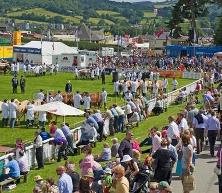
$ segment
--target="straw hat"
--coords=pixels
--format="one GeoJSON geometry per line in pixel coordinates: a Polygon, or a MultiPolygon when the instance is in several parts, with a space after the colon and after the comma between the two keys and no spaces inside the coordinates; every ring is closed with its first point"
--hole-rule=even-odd
{"type": "Polygon", "coordinates": [[[128,155],[124,155],[122,160],[120,161],[123,162],[131,161],[133,159],[128,155]]]}
{"type": "Polygon", "coordinates": [[[35,182],[43,180],[43,178],[39,175],[38,175],[34,177],[34,180],[35,182]]]}
{"type": "Polygon", "coordinates": [[[88,173],[83,176],[86,177],[93,178],[94,180],[94,176],[93,171],[90,170],[87,172],[88,173]]]}

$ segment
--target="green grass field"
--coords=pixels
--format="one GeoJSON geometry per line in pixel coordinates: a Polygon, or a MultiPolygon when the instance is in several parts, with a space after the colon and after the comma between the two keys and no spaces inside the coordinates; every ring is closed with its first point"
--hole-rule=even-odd
{"type": "MultiPolygon", "coordinates": [[[[56,91],[59,90],[64,91],[65,84],[69,79],[73,86],[74,91],[78,90],[81,92],[85,91],[94,92],[100,91],[102,88],[101,80],[75,80],[72,73],[60,73],[57,75],[47,75],[44,77],[27,77],[26,79],[27,85],[25,94],[17,94],[13,95],[11,87],[11,75],[1,75],[0,94],[0,100],[14,98],[21,100],[28,99],[32,99],[39,90],[40,88],[46,91],[52,90],[56,91]]],[[[148,118],[147,120],[141,123],[138,128],[133,129],[135,136],[139,141],[143,139],[146,135],[148,129],[154,126],[161,127],[167,124],[167,117],[170,115],[174,115],[182,109],[183,105],[170,106],[167,112],[158,116],[148,118]]],[[[0,128],[0,136],[1,134],[0,143],[1,145],[12,146],[15,142],[15,138],[23,138],[24,140],[33,141],[35,128],[31,128],[27,129],[22,127],[18,127],[14,129],[6,128],[0,128]]],[[[41,175],[43,178],[52,177],[57,180],[55,170],[58,165],[65,164],[62,162],[60,163],[47,163],[44,170],[31,170],[31,171],[28,177],[28,183],[24,184],[24,183],[19,184],[13,192],[20,193],[27,192],[31,192],[34,185],[33,179],[35,175],[41,175]]],[[[111,76],[107,76],[106,81],[105,87],[108,93],[113,93],[113,86],[111,80],[111,76]]],[[[123,101],[119,98],[116,98],[111,95],[108,98],[108,103],[111,104],[117,102],[122,105],[123,101]]],[[[73,125],[83,119],[83,117],[76,117],[74,118],[70,117],[65,120],[73,125]]],[[[195,80],[182,79],[178,79],[179,85],[181,87],[190,83],[195,80]]],[[[78,162],[82,157],[82,155],[79,156],[69,157],[69,159],[74,161],[78,171],[78,162]]],[[[97,147],[93,149],[93,154],[98,154],[102,149],[102,143],[97,143],[97,147]]],[[[115,135],[120,141],[124,136],[124,134],[120,133],[115,135]]],[[[61,123],[62,122],[62,118],[58,118],[58,122],[61,123]]],[[[111,144],[110,137],[106,141],[111,144]]],[[[171,80],[169,78],[169,86],[171,84],[171,80]]]]}
{"type": "Polygon", "coordinates": [[[22,11],[16,11],[7,13],[7,16],[10,17],[14,17],[21,16],[23,14],[33,14],[39,16],[45,16],[47,18],[52,18],[58,16],[62,17],[65,23],[66,22],[67,22],[79,24],[81,19],[83,18],[80,16],[67,16],[53,12],[46,10],[42,8],[32,8],[34,9],[30,9],[22,11]]]}
{"type": "Polygon", "coordinates": [[[96,13],[99,15],[104,15],[102,14],[106,15],[107,14],[113,16],[119,16],[120,14],[120,13],[112,11],[106,10],[96,10],[96,13]]]}
{"type": "MultiPolygon", "coordinates": [[[[93,17],[89,18],[88,22],[89,22],[94,25],[97,25],[99,22],[101,20],[101,18],[91,18],[93,17]]],[[[102,19],[103,20],[104,20],[107,25],[112,25],[115,23],[107,19],[102,19]]]]}
{"type": "Polygon", "coordinates": [[[152,17],[150,18],[154,17],[155,17],[155,16],[154,12],[148,11],[144,11],[144,16],[145,18],[149,18],[152,17]]]}
{"type": "MultiPolygon", "coordinates": [[[[44,77],[26,77],[26,94],[20,94],[20,90],[18,88],[18,94],[12,94],[11,81],[11,75],[1,75],[0,94],[0,100],[15,98],[21,101],[26,99],[30,100],[34,99],[36,95],[39,91],[39,89],[43,89],[45,92],[49,91],[53,91],[57,92],[59,90],[64,91],[64,88],[67,81],[70,80],[73,86],[73,91],[80,91],[81,93],[86,91],[89,92],[101,92],[102,88],[101,80],[75,80],[73,74],[69,73],[61,73],[57,75],[47,75],[44,77]]],[[[14,143],[16,138],[21,137],[25,140],[29,141],[33,139],[33,135],[35,128],[31,128],[27,129],[24,124],[14,129],[4,128],[0,128],[0,135],[5,136],[0,138],[0,144],[5,145],[12,146],[14,143]]],[[[113,87],[112,80],[111,76],[107,76],[105,88],[109,94],[108,99],[108,105],[111,105],[115,103],[122,104],[124,103],[123,99],[114,97],[112,95],[113,91],[113,87]]],[[[77,122],[83,120],[83,117],[69,117],[65,120],[70,123],[73,128],[77,122]]],[[[194,80],[184,79],[178,79],[179,85],[181,87],[190,83],[194,80]]],[[[60,117],[58,117],[58,122],[62,122],[63,119],[60,117]]],[[[169,78],[169,91],[171,88],[171,81],[169,78]]]]}

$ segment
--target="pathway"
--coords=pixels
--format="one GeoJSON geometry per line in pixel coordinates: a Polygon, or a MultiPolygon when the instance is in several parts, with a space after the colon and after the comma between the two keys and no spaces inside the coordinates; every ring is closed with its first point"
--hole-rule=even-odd
{"type": "MultiPolygon", "coordinates": [[[[216,164],[217,159],[216,158],[212,158],[210,155],[208,148],[204,151],[199,155],[198,154],[198,158],[196,161],[195,171],[194,174],[196,186],[196,189],[191,193],[218,193],[218,186],[217,181],[218,183],[217,177],[214,173],[213,171],[216,164]]],[[[183,193],[182,184],[181,185],[181,180],[177,180],[173,177],[172,185],[173,189],[173,193],[183,193]]]]}

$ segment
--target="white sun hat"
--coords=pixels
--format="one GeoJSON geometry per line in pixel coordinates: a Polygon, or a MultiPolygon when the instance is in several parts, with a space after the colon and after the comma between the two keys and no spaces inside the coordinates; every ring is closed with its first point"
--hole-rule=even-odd
{"type": "Polygon", "coordinates": [[[122,160],[120,161],[123,162],[131,161],[133,159],[128,155],[124,155],[122,160]]]}

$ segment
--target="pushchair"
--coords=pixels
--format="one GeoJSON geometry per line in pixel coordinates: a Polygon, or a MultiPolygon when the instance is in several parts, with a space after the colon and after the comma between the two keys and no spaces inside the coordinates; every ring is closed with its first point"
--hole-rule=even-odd
{"type": "Polygon", "coordinates": [[[130,182],[132,184],[131,188],[130,193],[146,193],[148,192],[149,184],[151,180],[153,177],[153,171],[148,169],[143,169],[143,170],[139,172],[135,178],[130,182]]]}

